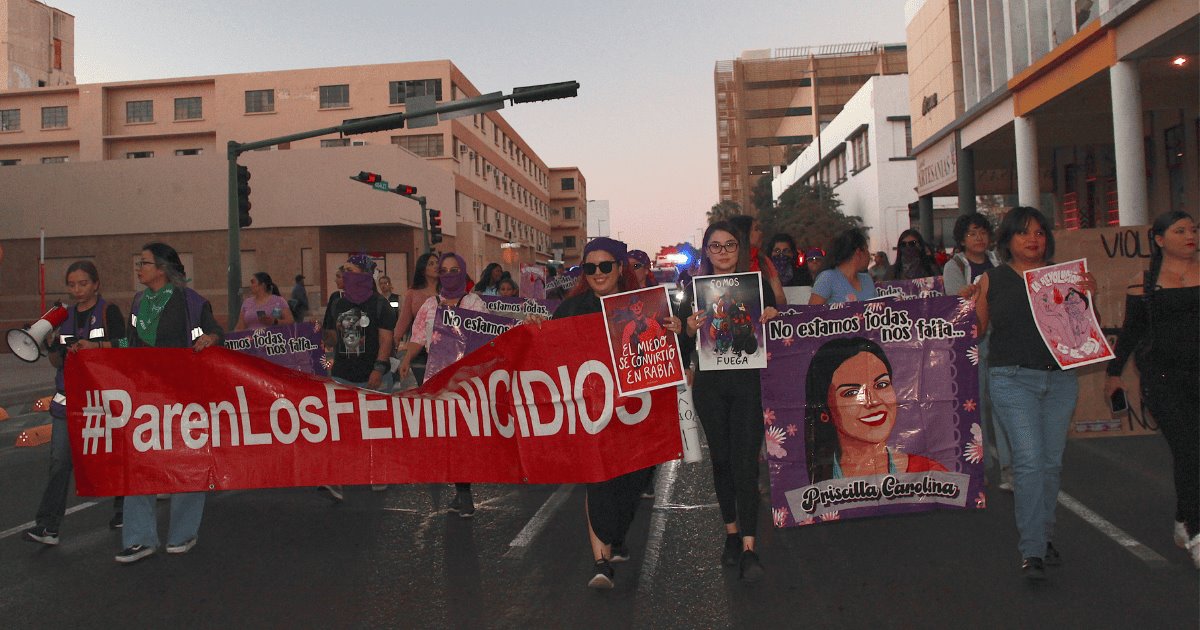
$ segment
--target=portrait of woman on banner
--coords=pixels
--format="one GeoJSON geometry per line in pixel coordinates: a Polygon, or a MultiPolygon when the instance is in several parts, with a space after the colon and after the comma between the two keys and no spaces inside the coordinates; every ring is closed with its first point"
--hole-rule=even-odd
{"type": "Polygon", "coordinates": [[[834,339],[822,345],[812,358],[806,380],[806,456],[810,483],[860,476],[947,470],[941,463],[921,455],[903,452],[888,444],[898,420],[898,398],[893,382],[893,369],[887,356],[877,343],[861,337],[834,339]]]}

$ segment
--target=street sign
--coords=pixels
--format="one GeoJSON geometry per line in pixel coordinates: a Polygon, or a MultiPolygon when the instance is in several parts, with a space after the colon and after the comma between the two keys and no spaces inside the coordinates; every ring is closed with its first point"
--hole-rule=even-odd
{"type": "Polygon", "coordinates": [[[384,180],[373,182],[372,186],[374,189],[387,192],[390,188],[388,182],[384,180]]]}

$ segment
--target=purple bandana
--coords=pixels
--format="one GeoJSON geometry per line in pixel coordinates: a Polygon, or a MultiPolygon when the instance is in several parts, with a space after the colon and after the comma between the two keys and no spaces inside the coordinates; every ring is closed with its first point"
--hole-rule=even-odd
{"type": "Polygon", "coordinates": [[[467,280],[466,265],[463,258],[454,253],[447,253],[442,255],[439,261],[439,266],[448,259],[453,258],[456,262],[460,270],[457,274],[445,274],[439,273],[438,279],[439,285],[439,294],[442,298],[449,299],[456,299],[461,297],[467,293],[466,284],[467,280]]]}

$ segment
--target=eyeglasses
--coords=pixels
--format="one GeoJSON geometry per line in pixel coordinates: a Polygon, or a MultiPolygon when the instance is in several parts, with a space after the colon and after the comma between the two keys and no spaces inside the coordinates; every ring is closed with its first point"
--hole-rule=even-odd
{"type": "Polygon", "coordinates": [[[900,247],[915,248],[919,247],[919,243],[915,240],[908,240],[900,242],[900,247]]]}
{"type": "Polygon", "coordinates": [[[723,251],[726,252],[733,253],[738,251],[738,241],[730,241],[724,244],[719,243],[714,241],[707,244],[706,248],[709,253],[713,254],[717,254],[723,251]]]}
{"type": "Polygon", "coordinates": [[[461,269],[457,267],[450,268],[439,268],[439,275],[450,274],[456,274],[460,273],[461,269]]]}
{"type": "Polygon", "coordinates": [[[580,266],[585,275],[595,275],[599,270],[599,273],[607,274],[612,272],[616,264],[616,261],[604,261],[600,263],[584,263],[580,266]]]}
{"type": "Polygon", "coordinates": [[[156,263],[153,261],[138,260],[133,263],[135,269],[139,269],[143,266],[147,265],[151,265],[156,266],[156,263]]]}

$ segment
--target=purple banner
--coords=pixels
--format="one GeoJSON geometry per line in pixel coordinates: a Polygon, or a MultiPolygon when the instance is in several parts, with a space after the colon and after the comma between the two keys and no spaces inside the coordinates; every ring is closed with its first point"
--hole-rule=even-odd
{"type": "Polygon", "coordinates": [[[433,332],[429,347],[425,379],[427,381],[442,370],[493,340],[494,338],[518,324],[511,318],[467,309],[440,307],[436,311],[433,332]]]}
{"type": "Polygon", "coordinates": [[[482,298],[491,313],[505,317],[509,319],[522,320],[527,316],[532,314],[549,318],[560,304],[560,300],[537,299],[531,298],[491,296],[483,295],[482,298]]]}
{"type": "Polygon", "coordinates": [[[941,275],[909,280],[896,280],[876,282],[875,284],[878,297],[894,297],[900,299],[922,298],[940,296],[945,294],[944,279],[941,275]]]}
{"type": "Polygon", "coordinates": [[[317,322],[300,322],[293,324],[227,333],[224,337],[224,347],[264,359],[281,366],[302,372],[326,377],[328,373],[321,336],[321,324],[317,322]]]}
{"type": "Polygon", "coordinates": [[[973,304],[954,296],[903,300],[889,299],[818,306],[796,306],[767,323],[768,368],[762,372],[762,397],[772,495],[773,522],[779,528],[825,521],[947,508],[983,508],[986,504],[983,482],[983,450],[978,391],[978,332],[973,304]]]}

